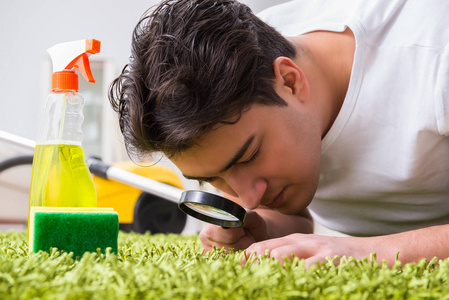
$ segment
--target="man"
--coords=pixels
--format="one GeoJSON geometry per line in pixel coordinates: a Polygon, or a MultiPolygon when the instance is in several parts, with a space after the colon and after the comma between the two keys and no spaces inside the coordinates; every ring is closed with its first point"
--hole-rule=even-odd
{"type": "Polygon", "coordinates": [[[293,254],[306,260],[306,266],[336,255],[362,258],[374,252],[392,266],[398,253],[403,263],[434,257],[449,258],[449,47],[448,4],[429,1],[293,1],[262,12],[261,16],[267,23],[254,16],[245,5],[232,0],[210,1],[181,0],[163,2],[140,21],[134,32],[131,61],[109,90],[111,103],[120,116],[120,124],[130,154],[148,154],[161,150],[175,163],[187,178],[209,182],[249,210],[244,227],[227,229],[209,224],[200,234],[202,245],[207,251],[214,246],[241,249],[261,255],[268,249],[270,256],[280,260],[293,254]],[[328,237],[313,235],[312,217],[327,227],[346,233],[350,237],[328,237]]]}

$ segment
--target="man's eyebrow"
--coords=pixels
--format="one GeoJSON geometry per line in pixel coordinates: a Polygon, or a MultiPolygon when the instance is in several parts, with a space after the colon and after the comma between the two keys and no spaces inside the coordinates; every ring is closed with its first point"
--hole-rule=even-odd
{"type": "Polygon", "coordinates": [[[248,139],[237,152],[234,156],[223,169],[222,169],[218,172],[220,173],[224,172],[230,168],[240,160],[246,152],[249,147],[254,139],[255,137],[255,135],[251,135],[248,139]]]}
{"type": "MultiPolygon", "coordinates": [[[[230,168],[240,160],[244,155],[253,141],[255,137],[253,133],[248,139],[240,148],[235,154],[232,158],[218,173],[220,173],[224,172],[230,168]]],[[[184,174],[183,175],[184,177],[188,179],[195,180],[205,180],[211,178],[209,177],[201,177],[191,176],[184,174]]]]}

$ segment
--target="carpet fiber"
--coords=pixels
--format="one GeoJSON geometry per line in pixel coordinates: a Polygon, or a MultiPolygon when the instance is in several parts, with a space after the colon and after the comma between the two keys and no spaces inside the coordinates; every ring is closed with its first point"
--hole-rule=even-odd
{"type": "Polygon", "coordinates": [[[46,252],[28,254],[27,234],[23,232],[0,232],[0,299],[209,299],[449,299],[449,260],[423,260],[419,263],[402,265],[398,261],[392,269],[383,264],[376,264],[370,259],[358,260],[342,258],[339,265],[335,266],[330,258],[327,263],[319,264],[305,271],[303,261],[296,259],[286,262],[282,267],[278,262],[265,258],[260,258],[260,264],[241,264],[242,252],[234,252],[227,254],[218,249],[203,257],[198,236],[134,234],[119,232],[118,254],[86,253],[79,259],[74,259],[72,255],[52,249],[50,254],[46,252]]]}

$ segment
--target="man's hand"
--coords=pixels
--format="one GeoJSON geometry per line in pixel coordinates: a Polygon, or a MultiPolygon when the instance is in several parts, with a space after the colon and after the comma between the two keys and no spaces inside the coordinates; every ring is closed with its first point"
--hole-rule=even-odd
{"type": "Polygon", "coordinates": [[[225,229],[219,226],[213,225],[207,225],[201,232],[199,236],[203,248],[207,251],[212,250],[214,246],[220,249],[224,247],[228,249],[232,248],[238,250],[242,250],[247,248],[253,243],[265,240],[268,238],[267,225],[263,218],[255,211],[248,211],[243,226],[238,228],[231,228],[225,229]]]}
{"type": "MultiPolygon", "coordinates": [[[[310,234],[303,234],[297,233],[283,237],[255,243],[248,247],[246,253],[246,260],[250,257],[253,252],[256,257],[268,254],[269,257],[277,259],[282,263],[285,257],[292,259],[292,254],[301,259],[305,259],[306,268],[320,261],[326,261],[327,257],[333,258],[335,255],[342,256],[352,256],[353,258],[360,259],[370,255],[370,251],[366,250],[366,247],[360,244],[363,238],[347,237],[333,237],[310,234]]],[[[393,253],[392,258],[393,263],[395,257],[393,253]]]]}

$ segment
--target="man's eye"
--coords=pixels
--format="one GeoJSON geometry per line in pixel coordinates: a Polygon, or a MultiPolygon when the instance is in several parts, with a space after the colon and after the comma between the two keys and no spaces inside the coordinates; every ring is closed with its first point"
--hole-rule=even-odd
{"type": "Polygon", "coordinates": [[[198,181],[199,185],[201,186],[205,183],[211,183],[217,179],[214,177],[209,177],[211,178],[207,178],[199,180],[198,181]]]}
{"type": "Polygon", "coordinates": [[[255,161],[258,157],[260,153],[260,149],[258,149],[251,158],[246,161],[242,162],[242,164],[250,164],[255,161]]]}

